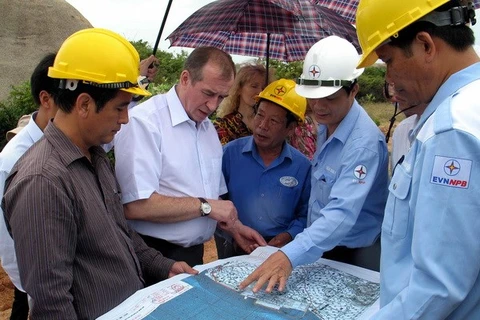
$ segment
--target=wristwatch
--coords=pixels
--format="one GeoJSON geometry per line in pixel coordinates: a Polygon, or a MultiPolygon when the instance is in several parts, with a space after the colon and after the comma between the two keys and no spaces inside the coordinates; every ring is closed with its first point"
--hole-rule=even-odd
{"type": "Polygon", "coordinates": [[[211,205],[203,198],[199,197],[197,198],[201,201],[200,210],[201,216],[208,216],[210,214],[211,210],[211,205]]]}

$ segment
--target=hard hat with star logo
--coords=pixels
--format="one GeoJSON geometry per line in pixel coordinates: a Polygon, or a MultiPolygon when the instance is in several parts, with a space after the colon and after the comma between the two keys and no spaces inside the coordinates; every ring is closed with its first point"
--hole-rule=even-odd
{"type": "Polygon", "coordinates": [[[305,117],[306,108],[307,102],[305,98],[299,95],[295,91],[295,82],[292,80],[280,79],[271,83],[255,98],[259,101],[262,99],[268,100],[286,109],[292,113],[299,121],[303,121],[305,117]]]}
{"type": "Polygon", "coordinates": [[[350,42],[337,36],[330,36],[315,43],[309,50],[305,58],[303,66],[303,72],[301,76],[297,81],[297,85],[295,89],[298,94],[307,98],[323,98],[333,94],[345,86],[348,87],[362,74],[364,69],[356,69],[360,57],[355,48],[350,42]]]}

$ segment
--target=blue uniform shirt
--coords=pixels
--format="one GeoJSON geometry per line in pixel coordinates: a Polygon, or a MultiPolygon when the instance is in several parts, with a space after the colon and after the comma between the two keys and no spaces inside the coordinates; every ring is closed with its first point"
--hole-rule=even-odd
{"type": "Polygon", "coordinates": [[[311,165],[309,160],[302,154],[287,143],[284,143],[282,153],[269,166],[265,167],[253,141],[253,137],[249,136],[232,141],[224,146],[224,153],[222,163],[223,171],[229,194],[229,198],[234,204],[237,209],[239,218],[242,223],[256,230],[264,237],[272,237],[287,231],[293,238],[305,228],[310,190],[310,177],[311,165]]]}
{"type": "Polygon", "coordinates": [[[415,140],[403,163],[397,167],[389,187],[389,194],[382,231],[381,278],[381,310],[375,315],[374,319],[480,319],[480,139],[480,62],[451,76],[439,89],[414,129],[415,140]]]}
{"type": "Polygon", "coordinates": [[[346,246],[352,248],[363,247],[373,244],[380,232],[387,195],[388,179],[388,153],[383,134],[359,104],[355,101],[348,113],[331,136],[326,140],[326,126],[319,125],[317,151],[312,162],[312,188],[309,206],[307,228],[292,241],[281,249],[290,260],[293,266],[314,262],[326,252],[338,245],[346,246]]]}

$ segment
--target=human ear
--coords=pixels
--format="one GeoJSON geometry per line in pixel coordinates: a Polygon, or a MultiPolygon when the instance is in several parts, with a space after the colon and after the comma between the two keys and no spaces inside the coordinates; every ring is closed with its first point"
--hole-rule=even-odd
{"type": "Polygon", "coordinates": [[[82,93],[77,97],[74,108],[82,118],[84,118],[88,117],[89,113],[95,111],[95,104],[92,97],[88,94],[86,93],[82,93]]]}
{"type": "Polygon", "coordinates": [[[50,108],[50,102],[53,98],[47,91],[43,90],[39,93],[39,97],[40,105],[46,108],[50,108]]]}
{"type": "Polygon", "coordinates": [[[426,62],[431,62],[436,54],[437,52],[437,48],[436,44],[434,40],[429,33],[425,32],[420,32],[416,35],[415,39],[415,43],[416,42],[419,44],[425,58],[426,62]]]}
{"type": "Polygon", "coordinates": [[[183,85],[187,85],[190,79],[190,74],[188,70],[183,70],[180,76],[180,83],[183,85]]]}

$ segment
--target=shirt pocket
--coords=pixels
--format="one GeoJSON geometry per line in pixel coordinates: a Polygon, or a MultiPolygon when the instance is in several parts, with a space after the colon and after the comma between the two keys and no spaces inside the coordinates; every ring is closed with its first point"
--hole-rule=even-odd
{"type": "Polygon", "coordinates": [[[312,196],[314,196],[315,201],[319,204],[321,208],[325,207],[328,202],[330,201],[330,197],[331,191],[335,181],[335,177],[325,172],[317,172],[312,173],[314,178],[312,182],[314,185],[312,189],[312,196]]]}
{"type": "Polygon", "coordinates": [[[393,177],[389,186],[389,190],[390,194],[386,206],[384,220],[382,228],[384,232],[394,239],[404,239],[407,233],[410,217],[410,204],[409,206],[410,199],[409,195],[411,190],[412,178],[410,174],[408,174],[402,166],[397,166],[393,177]]]}
{"type": "Polygon", "coordinates": [[[299,185],[297,180],[295,179],[296,183],[291,183],[292,179],[289,179],[290,183],[283,184],[282,182],[278,181],[274,184],[274,189],[271,191],[275,190],[271,195],[270,199],[272,202],[269,209],[267,212],[271,220],[282,226],[287,226],[295,215],[295,209],[296,199],[298,198],[297,193],[301,191],[301,186],[299,185]]]}
{"type": "Polygon", "coordinates": [[[295,177],[291,176],[283,176],[280,178],[274,183],[275,189],[276,187],[276,191],[275,193],[280,199],[285,198],[289,199],[294,196],[297,191],[300,187],[299,182],[295,177]]]}

